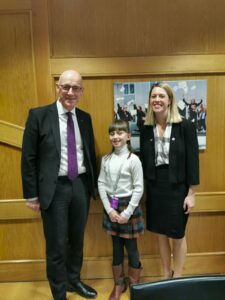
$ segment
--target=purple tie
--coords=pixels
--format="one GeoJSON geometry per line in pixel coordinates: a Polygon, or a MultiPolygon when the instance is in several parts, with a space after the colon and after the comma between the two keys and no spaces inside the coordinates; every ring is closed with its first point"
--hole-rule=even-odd
{"type": "Polygon", "coordinates": [[[78,175],[77,153],[76,150],[76,141],[75,136],[74,123],[72,118],[72,114],[73,113],[69,112],[66,114],[68,115],[67,126],[67,136],[68,154],[68,176],[71,181],[73,181],[78,175]]]}

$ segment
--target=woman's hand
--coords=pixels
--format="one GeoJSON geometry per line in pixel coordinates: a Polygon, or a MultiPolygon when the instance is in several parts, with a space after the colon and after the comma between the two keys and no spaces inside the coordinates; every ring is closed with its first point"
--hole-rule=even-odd
{"type": "Polygon", "coordinates": [[[189,214],[191,212],[195,205],[195,195],[193,194],[194,195],[187,196],[185,199],[183,207],[185,212],[185,214],[189,214]]]}
{"type": "Polygon", "coordinates": [[[190,186],[189,189],[188,194],[185,199],[184,201],[183,208],[185,212],[185,214],[189,214],[191,212],[195,205],[195,196],[196,186],[190,186]]]}

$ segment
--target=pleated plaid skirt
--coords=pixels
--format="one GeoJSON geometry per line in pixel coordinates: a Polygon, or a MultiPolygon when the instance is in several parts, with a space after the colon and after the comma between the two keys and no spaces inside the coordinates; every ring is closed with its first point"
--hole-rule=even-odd
{"type": "MultiPolygon", "coordinates": [[[[128,221],[128,223],[124,224],[119,224],[115,222],[111,222],[111,221],[108,215],[104,209],[103,222],[103,227],[106,231],[108,234],[118,236],[129,239],[138,237],[142,234],[144,233],[144,229],[145,229],[142,210],[140,206],[136,207],[133,214],[128,221]]],[[[128,205],[131,198],[132,197],[121,197],[120,199],[119,197],[118,210],[117,208],[118,213],[121,213],[128,205]]]]}

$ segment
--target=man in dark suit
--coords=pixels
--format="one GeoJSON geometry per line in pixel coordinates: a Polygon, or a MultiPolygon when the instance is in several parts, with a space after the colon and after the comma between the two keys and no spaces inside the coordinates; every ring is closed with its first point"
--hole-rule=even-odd
{"type": "Polygon", "coordinates": [[[66,291],[73,291],[86,298],[94,298],[98,295],[96,291],[81,281],[80,275],[83,259],[83,250],[84,232],[88,214],[90,199],[94,194],[96,183],[96,162],[92,124],[90,115],[76,107],[83,92],[82,78],[79,73],[73,70],[68,70],[62,73],[57,84],[58,99],[55,103],[42,107],[31,109],[27,121],[24,133],[22,151],[22,177],[24,196],[28,207],[36,211],[41,211],[46,245],[46,253],[47,275],[54,300],[66,300],[66,291]],[[68,132],[68,123],[70,117],[72,124],[73,136],[71,140],[74,148],[73,154],[74,160],[70,162],[71,153],[68,138],[72,134],[68,132]],[[71,167],[73,171],[72,176],[70,171],[71,167]]]}

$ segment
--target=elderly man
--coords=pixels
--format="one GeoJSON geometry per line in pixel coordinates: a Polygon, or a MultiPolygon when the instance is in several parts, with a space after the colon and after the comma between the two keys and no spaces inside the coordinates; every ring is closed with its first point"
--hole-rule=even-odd
{"type": "Polygon", "coordinates": [[[23,138],[22,155],[22,177],[24,196],[30,209],[41,212],[46,243],[46,253],[47,275],[54,300],[66,300],[66,291],[73,291],[86,298],[94,298],[98,295],[96,291],[81,281],[80,275],[83,259],[83,250],[84,232],[88,214],[90,199],[94,194],[96,183],[96,161],[94,145],[94,138],[91,119],[89,114],[75,107],[83,93],[82,76],[74,70],[68,70],[62,73],[57,84],[58,100],[47,106],[31,109],[27,121],[23,138]]]}

